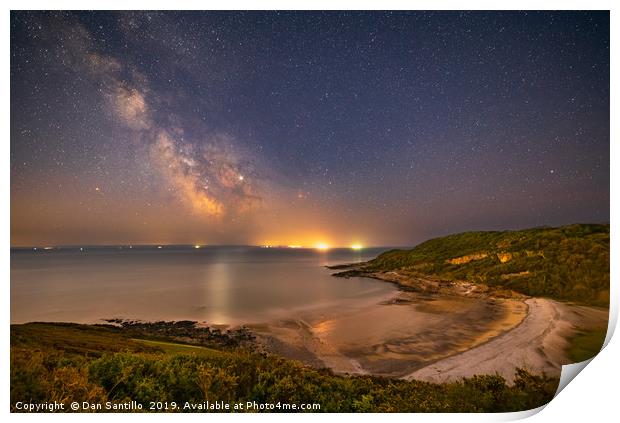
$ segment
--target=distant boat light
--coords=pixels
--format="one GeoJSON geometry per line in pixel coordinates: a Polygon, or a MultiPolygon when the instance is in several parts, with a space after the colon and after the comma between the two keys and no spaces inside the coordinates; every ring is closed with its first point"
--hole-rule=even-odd
{"type": "Polygon", "coordinates": [[[197,249],[201,248],[201,246],[199,245],[194,245],[194,248],[197,249]]]}

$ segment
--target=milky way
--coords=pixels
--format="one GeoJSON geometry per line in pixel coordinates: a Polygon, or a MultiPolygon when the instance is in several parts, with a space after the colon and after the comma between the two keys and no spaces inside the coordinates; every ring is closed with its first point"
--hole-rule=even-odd
{"type": "Polygon", "coordinates": [[[506,229],[577,222],[609,221],[609,13],[601,12],[11,12],[11,245],[130,243],[238,243],[411,245],[433,236],[470,229],[506,229]]]}

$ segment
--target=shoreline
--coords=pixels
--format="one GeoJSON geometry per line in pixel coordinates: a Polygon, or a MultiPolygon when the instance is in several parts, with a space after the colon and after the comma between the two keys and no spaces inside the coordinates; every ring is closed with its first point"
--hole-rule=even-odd
{"type": "MultiPolygon", "coordinates": [[[[568,364],[566,350],[569,338],[580,330],[607,325],[608,310],[595,307],[566,303],[544,298],[530,297],[508,291],[462,281],[453,281],[398,272],[366,272],[357,264],[332,267],[349,270],[332,275],[338,277],[363,277],[393,284],[397,289],[393,292],[353,301],[294,311],[288,316],[265,322],[222,325],[186,320],[175,322],[150,322],[135,320],[124,321],[135,331],[144,325],[175,337],[182,342],[199,345],[205,340],[235,344],[240,341],[252,349],[299,361],[313,368],[329,368],[336,374],[369,375],[437,383],[454,381],[477,374],[499,374],[511,384],[517,368],[525,368],[531,373],[559,376],[562,364],[568,364]],[[182,327],[184,334],[173,334],[174,325],[182,327]]],[[[107,319],[107,323],[123,327],[123,319],[107,319]]]]}
{"type": "MultiPolygon", "coordinates": [[[[264,325],[260,328],[249,326],[250,330],[257,335],[257,339],[272,353],[304,362],[315,367],[328,367],[338,374],[368,374],[400,378],[415,370],[483,345],[504,334],[521,324],[526,316],[526,307],[515,301],[508,300],[497,304],[475,304],[475,319],[483,318],[481,311],[492,309],[493,317],[481,323],[474,324],[470,321],[457,327],[451,327],[470,309],[464,309],[454,316],[443,317],[430,322],[430,330],[418,330],[409,324],[398,336],[388,333],[384,336],[374,337],[363,336],[359,339],[346,342],[339,341],[338,337],[343,331],[351,328],[350,322],[354,320],[365,330],[376,331],[372,322],[377,316],[386,318],[381,326],[402,325],[402,318],[409,312],[417,313],[422,322],[427,316],[415,306],[426,308],[426,304],[404,303],[380,303],[347,316],[336,316],[310,323],[300,319],[292,319],[264,325]]],[[[443,299],[436,299],[431,307],[445,308],[443,299]]],[[[439,310],[429,312],[436,315],[439,310]]]]}
{"type": "Polygon", "coordinates": [[[433,363],[406,376],[406,380],[420,380],[437,383],[454,381],[477,374],[499,374],[511,384],[515,376],[515,369],[522,368],[533,374],[545,374],[549,376],[560,376],[562,365],[573,363],[567,358],[566,351],[569,339],[581,326],[596,326],[602,318],[607,322],[606,311],[590,308],[591,315],[584,319],[575,307],[580,307],[544,298],[531,298],[526,301],[529,310],[526,318],[514,328],[474,348],[433,363]]]}
{"type": "Polygon", "coordinates": [[[525,368],[532,373],[559,376],[562,364],[569,364],[566,353],[568,338],[584,327],[595,327],[608,322],[608,310],[561,302],[545,298],[530,297],[511,291],[460,281],[452,281],[408,275],[397,272],[368,272],[361,270],[359,264],[329,267],[333,269],[348,269],[332,275],[338,277],[366,277],[394,284],[399,290],[390,300],[374,304],[365,309],[316,319],[294,319],[266,324],[259,328],[251,328],[257,335],[257,340],[270,352],[317,367],[325,366],[340,374],[366,374],[434,382],[454,381],[477,374],[499,374],[512,384],[518,368],[525,368]],[[387,323],[397,321],[402,327],[397,337],[388,330],[383,337],[375,338],[363,334],[353,343],[338,338],[344,331],[355,330],[352,320],[365,331],[372,333],[376,320],[383,318],[387,323]],[[442,320],[426,322],[432,327],[426,334],[408,323],[407,317],[412,318],[415,313],[429,315],[442,315],[442,320]],[[414,310],[414,314],[391,312],[399,309],[414,310]],[[462,319],[469,319],[468,324],[457,327],[462,319]],[[471,324],[472,319],[480,319],[479,324],[471,324]],[[438,323],[441,331],[436,331],[438,323]]]}
{"type": "Polygon", "coordinates": [[[455,290],[436,292],[402,289],[402,285],[392,278],[373,278],[396,284],[399,290],[387,300],[377,301],[357,309],[339,309],[334,312],[302,316],[249,327],[266,350],[284,357],[301,361],[314,367],[328,367],[338,374],[369,374],[399,378],[435,362],[480,346],[518,326],[527,317],[527,305],[520,300],[475,294],[468,284],[455,290]]]}

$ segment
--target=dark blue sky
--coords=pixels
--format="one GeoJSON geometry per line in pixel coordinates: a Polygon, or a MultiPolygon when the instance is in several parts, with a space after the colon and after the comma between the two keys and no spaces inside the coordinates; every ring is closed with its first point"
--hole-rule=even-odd
{"type": "Polygon", "coordinates": [[[11,12],[11,140],[12,244],[179,242],[312,244],[316,243],[410,245],[436,235],[474,229],[507,229],[578,222],[609,221],[609,12],[191,12],[64,13],[11,12]]]}

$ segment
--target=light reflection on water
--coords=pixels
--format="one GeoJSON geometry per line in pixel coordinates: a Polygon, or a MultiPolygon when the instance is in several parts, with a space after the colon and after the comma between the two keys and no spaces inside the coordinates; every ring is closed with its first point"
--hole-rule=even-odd
{"type": "Polygon", "coordinates": [[[214,324],[231,324],[245,322],[262,322],[304,310],[382,296],[394,290],[392,285],[364,278],[341,279],[332,277],[333,270],[325,269],[325,265],[369,260],[387,248],[366,249],[359,251],[348,249],[327,250],[243,247],[166,247],[161,249],[136,247],[129,249],[85,247],[81,252],[79,248],[54,250],[11,250],[11,322],[16,323],[31,321],[55,321],[96,322],[104,318],[120,318],[150,320],[176,320],[185,319],[203,321],[214,324]]]}

